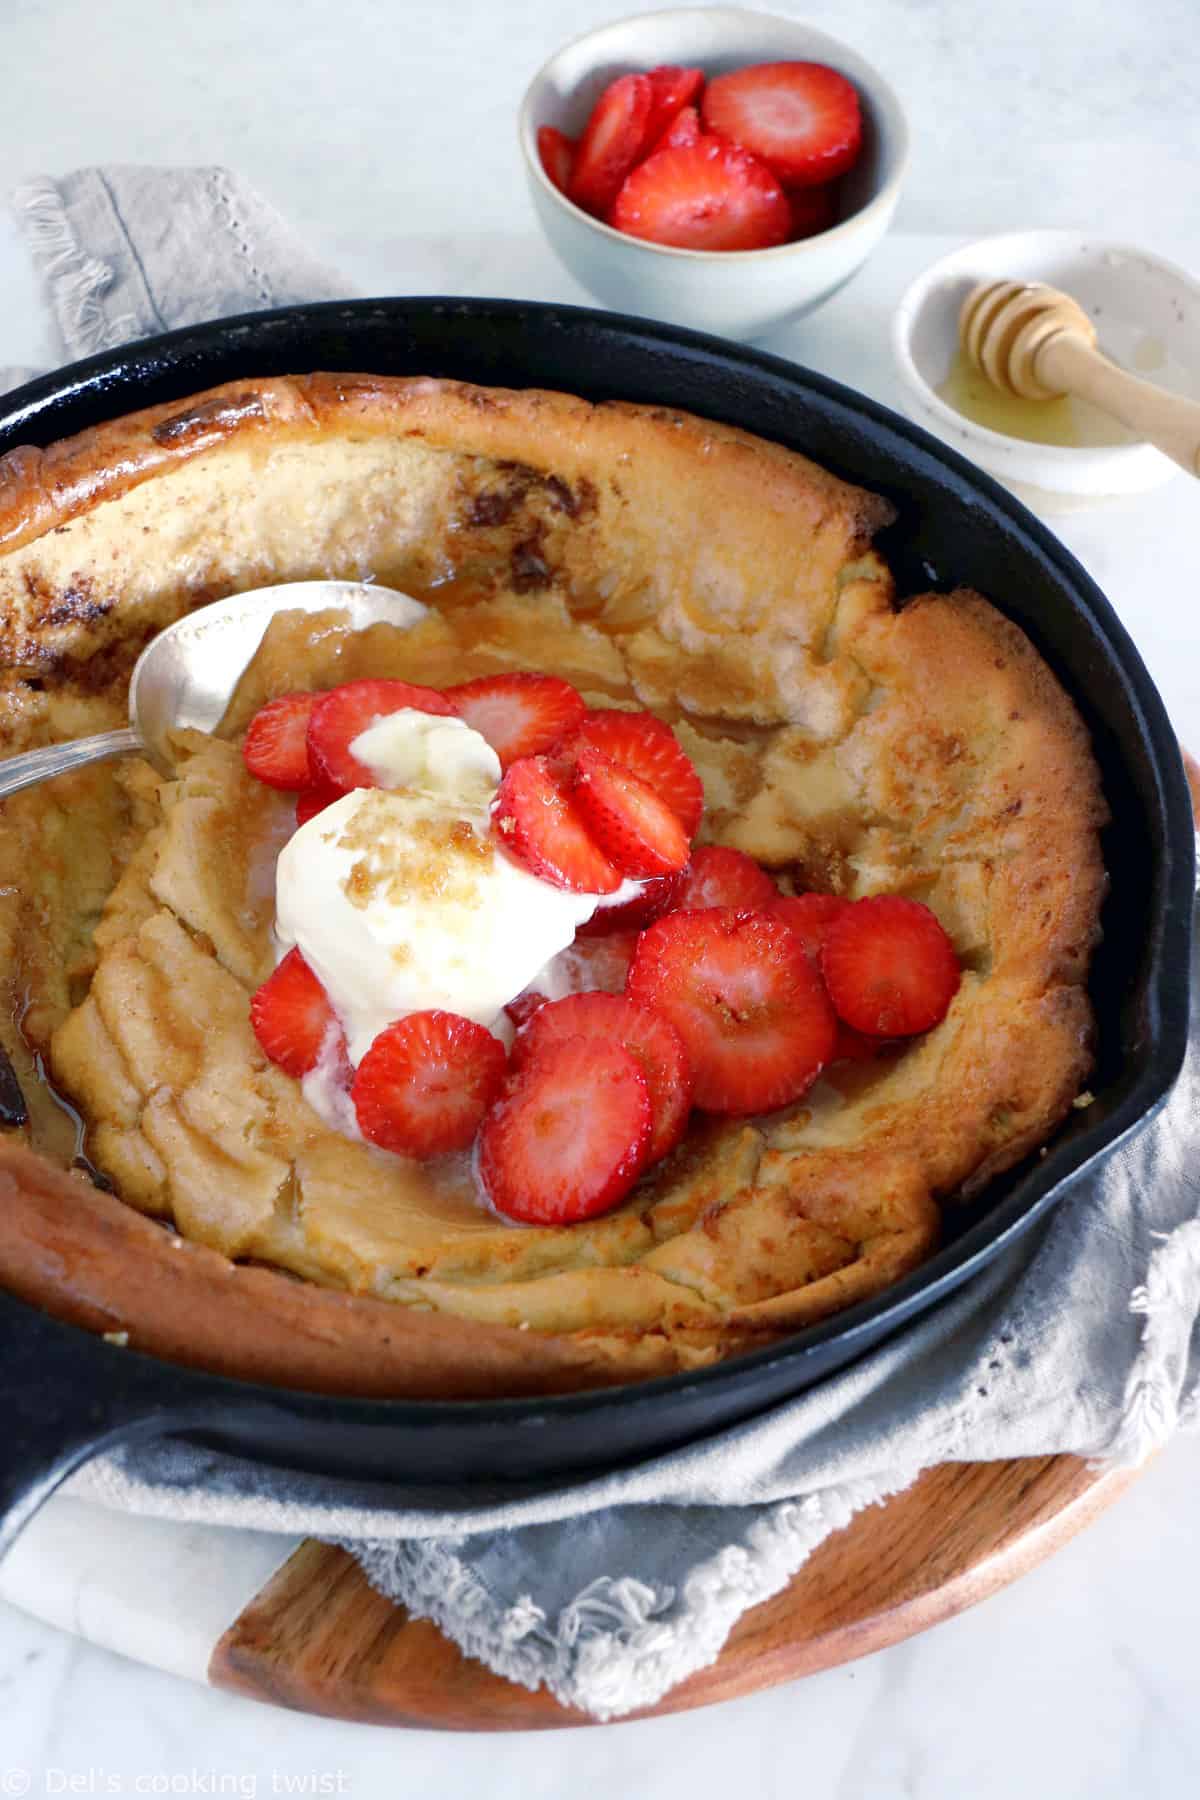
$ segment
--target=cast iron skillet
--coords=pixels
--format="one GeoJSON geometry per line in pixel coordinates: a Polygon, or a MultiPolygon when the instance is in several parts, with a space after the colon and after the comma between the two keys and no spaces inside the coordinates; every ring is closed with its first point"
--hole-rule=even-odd
{"type": "Polygon", "coordinates": [[[491,300],[403,299],[292,308],[199,326],[92,359],[19,390],[0,411],[0,452],[22,443],[46,444],[112,418],[230,380],[321,370],[433,375],[677,406],[772,438],[894,501],[900,517],[879,540],[903,594],[963,584],[979,587],[1024,628],[1072,693],[1091,730],[1113,816],[1105,851],[1113,882],[1092,986],[1100,1026],[1094,1105],[1073,1117],[1044,1156],[1008,1173],[952,1228],[958,1233],[927,1264],[885,1292],[776,1346],[694,1373],[563,1398],[466,1403],[357,1401],[236,1382],[121,1350],[0,1294],[1,1550],[55,1484],[97,1449],[134,1436],[173,1432],[286,1469],[387,1480],[414,1497],[414,1487],[546,1483],[646,1455],[744,1418],[836,1370],[959,1286],[1045,1214],[1056,1198],[1156,1109],[1179,1072],[1186,1045],[1193,828],[1174,734],[1141,661],[1105,598],[1058,542],[1004,490],[924,432],[844,387],[783,361],[706,336],[595,311],[491,300]]]}

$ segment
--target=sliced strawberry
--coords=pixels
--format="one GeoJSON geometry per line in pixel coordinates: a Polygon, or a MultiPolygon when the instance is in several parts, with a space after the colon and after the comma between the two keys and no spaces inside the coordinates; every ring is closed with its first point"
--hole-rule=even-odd
{"type": "Polygon", "coordinates": [[[827,230],[837,222],[837,202],[833,183],[809,188],[795,188],[787,192],[791,216],[791,240],[798,241],[811,237],[827,230]]]}
{"type": "Polygon", "coordinates": [[[654,147],[656,150],[670,147],[679,148],[692,146],[698,142],[702,134],[699,114],[695,106],[691,105],[682,108],[654,147]]]}
{"type": "Polygon", "coordinates": [[[317,698],[308,724],[308,749],[314,785],[330,787],[344,793],[357,787],[377,785],[369,769],[352,754],[350,747],[355,739],[380,719],[400,710],[411,709],[440,716],[452,716],[455,709],[440,691],[398,680],[366,679],[338,686],[317,698]]]}
{"type": "Polygon", "coordinates": [[[479,1137],[479,1173],[495,1209],[509,1217],[533,1224],[556,1225],[578,1222],[609,1210],[626,1195],[645,1166],[652,1130],[651,1105],[646,1079],[635,1057],[620,1044],[585,1038],[560,1041],[551,1057],[534,1059],[511,1079],[503,1095],[485,1119],[479,1137]]]}
{"type": "Polygon", "coordinates": [[[622,879],[617,869],[595,842],[578,808],[544,757],[526,757],[516,760],[504,774],[493,808],[492,831],[509,854],[536,875],[556,887],[575,892],[602,894],[614,891],[622,879]]]}
{"type": "Polygon", "coordinates": [[[657,147],[684,107],[694,110],[704,83],[703,70],[672,65],[661,65],[650,70],[648,76],[652,92],[651,110],[644,141],[646,148],[657,147]]]}
{"type": "Polygon", "coordinates": [[[785,186],[810,186],[828,182],[851,168],[859,155],[862,139],[861,110],[857,91],[846,78],[826,65],[808,62],[776,62],[748,66],[714,78],[705,89],[701,111],[705,129],[742,146],[766,162],[785,186]]]}
{"type": "Polygon", "coordinates": [[[676,813],[650,786],[631,771],[590,746],[582,746],[577,756],[572,795],[596,842],[624,875],[634,878],[668,875],[682,870],[688,860],[690,842],[676,813]]]}
{"type": "Polygon", "coordinates": [[[483,677],[445,690],[445,696],[462,719],[494,748],[504,768],[520,757],[541,754],[582,720],[587,708],[575,688],[557,676],[522,672],[483,677]]]}
{"type": "Polygon", "coordinates": [[[502,1087],[507,1060],[503,1046],[485,1027],[454,1013],[434,1010],[411,1013],[382,1030],[359,1063],[350,1092],[360,1130],[369,1142],[399,1154],[421,1157],[467,1148],[473,1140],[486,1113],[502,1087]]]}
{"type": "Polygon", "coordinates": [[[823,944],[830,928],[853,905],[850,901],[831,895],[816,893],[806,893],[796,896],[776,895],[766,908],[795,932],[811,959],[818,962],[823,944]]]}
{"type": "Polygon", "coordinates": [[[562,955],[572,992],[623,992],[639,936],[637,930],[623,930],[606,935],[594,937],[577,935],[573,943],[562,955]]]}
{"type": "Polygon", "coordinates": [[[261,782],[279,789],[297,791],[308,786],[311,779],[307,741],[308,724],[317,696],[303,692],[285,694],[267,703],[252,717],[243,742],[242,753],[247,770],[261,782]]]}
{"type": "Polygon", "coordinates": [[[310,787],[299,793],[296,803],[296,814],[297,828],[301,827],[335,801],[344,797],[339,790],[323,787],[310,787]]]}
{"type": "Polygon", "coordinates": [[[537,132],[537,142],[540,159],[546,174],[555,187],[565,194],[569,190],[577,149],[575,141],[553,126],[541,126],[537,132]]]}
{"type": "Polygon", "coordinates": [[[549,1003],[547,996],[535,990],[528,990],[504,1005],[504,1010],[509,1018],[518,1028],[527,1024],[537,1011],[549,1003]]]}
{"type": "Polygon", "coordinates": [[[839,1019],[834,1049],[831,1061],[869,1062],[874,1060],[887,1045],[887,1039],[858,1032],[839,1019]]]}
{"type": "MultiPolygon", "coordinates": [[[[822,946],[833,924],[852,908],[852,902],[833,895],[811,892],[795,896],[779,895],[766,909],[793,931],[819,972],[822,946]]],[[[832,1061],[871,1061],[879,1052],[882,1040],[868,1037],[854,1030],[839,1018],[832,1061]]]]}
{"type": "Polygon", "coordinates": [[[619,1043],[634,1056],[647,1082],[653,1120],[647,1163],[658,1161],[682,1140],[691,1106],[692,1083],[684,1047],[676,1030],[663,1015],[618,994],[594,992],[569,996],[539,1008],[519,1033],[512,1050],[512,1068],[520,1070],[536,1057],[554,1059],[561,1044],[575,1037],[607,1043],[619,1043]]]}
{"type": "Polygon", "coordinates": [[[594,937],[642,929],[655,919],[676,908],[676,896],[685,871],[649,878],[643,882],[638,893],[630,899],[621,903],[598,906],[591,919],[577,928],[577,937],[594,937]]]}
{"type": "Polygon", "coordinates": [[[717,907],[753,908],[773,907],[781,896],[769,874],[749,856],[732,848],[709,845],[694,849],[689,866],[684,870],[674,901],[674,910],[696,910],[717,907]]]}
{"type": "Polygon", "coordinates": [[[689,838],[694,836],[703,812],[704,794],[699,775],[670,727],[652,713],[606,709],[587,712],[580,727],[555,748],[554,757],[573,760],[584,745],[592,747],[638,776],[677,813],[689,838]]]}
{"type": "Polygon", "coordinates": [[[785,243],[791,228],[790,209],[781,185],[766,163],[739,145],[714,136],[701,136],[694,144],[657,150],[629,173],[612,203],[609,222],[624,233],[662,245],[706,251],[758,250],[785,243]]]}
{"type": "Polygon", "coordinates": [[[317,1064],[327,1033],[341,1029],[322,985],[297,948],[292,948],[250,999],[250,1020],[254,1034],[268,1059],[298,1080],[317,1064]]]}
{"type": "Polygon", "coordinates": [[[639,938],[627,986],[630,997],[664,1013],[682,1038],[693,1072],[695,1104],[707,1110],[729,1114],[767,1111],[794,1101],[808,1088],[832,1055],[837,1021],[819,976],[791,930],[765,912],[723,908],[672,914],[650,926],[639,938]]]}
{"type": "Polygon", "coordinates": [[[821,953],[821,964],[829,994],[840,1017],[856,1030],[876,1036],[910,1036],[930,1029],[944,1018],[961,982],[961,969],[951,941],[933,912],[920,902],[899,895],[882,895],[856,901],[830,929],[821,953]]]}
{"type": "Polygon", "coordinates": [[[647,128],[653,107],[653,89],[647,75],[628,74],[616,79],[602,91],[592,110],[578,145],[568,196],[576,205],[599,217],[606,216],[624,179],[645,150],[647,128]]]}

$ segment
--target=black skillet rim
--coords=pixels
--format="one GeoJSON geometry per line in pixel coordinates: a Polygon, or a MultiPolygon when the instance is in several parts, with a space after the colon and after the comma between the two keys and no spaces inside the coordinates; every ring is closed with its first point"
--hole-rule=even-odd
{"type": "MultiPolygon", "coordinates": [[[[1164,832],[1144,987],[1151,1041],[1137,1076],[1096,1132],[1049,1145],[1046,1157],[1020,1175],[1013,1190],[919,1268],[877,1295],[777,1343],[697,1370],[563,1395],[481,1401],[370,1399],[287,1388],[215,1374],[128,1349],[112,1353],[170,1379],[171,1411],[225,1398],[240,1406],[258,1402],[314,1420],[335,1415],[340,1423],[424,1427],[535,1422],[650,1406],[684,1390],[722,1391],[761,1371],[804,1362],[836,1338],[849,1348],[839,1367],[882,1338],[961,1287],[1043,1216],[1081,1174],[1154,1116],[1180,1071],[1187,1048],[1189,951],[1194,883],[1190,800],[1173,730],[1140,656],[1110,603],[1066,548],[999,483],[911,421],[837,381],[778,356],[695,331],[598,309],[526,301],[452,296],[397,296],[284,307],[183,328],[81,361],[27,384],[0,401],[0,450],[35,440],[39,415],[75,400],[101,404],[111,391],[121,414],[155,402],[123,393],[127,383],[169,371],[190,382],[192,357],[200,386],[236,378],[203,367],[216,349],[245,356],[248,341],[288,327],[333,328],[378,319],[399,325],[414,313],[519,320],[602,331],[731,364],[820,396],[835,407],[904,441],[912,453],[931,459],[997,512],[1051,570],[1076,610],[1085,609],[1122,667],[1152,759],[1164,832]]],[[[109,1347],[77,1327],[46,1320],[103,1354],[109,1347]]]]}

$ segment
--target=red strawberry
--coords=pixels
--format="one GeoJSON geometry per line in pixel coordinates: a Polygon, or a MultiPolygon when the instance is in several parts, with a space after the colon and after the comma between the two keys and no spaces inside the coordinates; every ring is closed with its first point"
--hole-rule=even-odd
{"type": "Polygon", "coordinates": [[[682,1140],[691,1106],[691,1077],[680,1035],[664,1016],[621,995],[595,992],[569,996],[539,1008],[519,1033],[513,1047],[512,1066],[519,1071],[535,1058],[554,1058],[561,1043],[574,1037],[621,1045],[635,1057],[647,1081],[653,1121],[647,1163],[659,1161],[682,1140]]]}
{"type": "Polygon", "coordinates": [[[840,1017],[856,1030],[876,1036],[909,1036],[928,1030],[945,1016],[961,982],[960,964],[951,942],[934,913],[920,902],[896,894],[860,899],[831,927],[821,953],[821,965],[831,999],[840,1017]]]}
{"type": "Polygon", "coordinates": [[[650,70],[648,76],[652,92],[651,110],[644,141],[646,147],[659,148],[660,141],[684,108],[690,108],[693,112],[705,79],[700,68],[685,68],[672,65],[661,65],[650,70]]]}
{"type": "Polygon", "coordinates": [[[308,724],[317,696],[311,693],[288,693],[268,702],[253,717],[247,730],[242,749],[245,766],[259,781],[276,788],[295,791],[305,788],[311,781],[307,743],[308,724]]]}
{"type": "Polygon", "coordinates": [[[710,845],[697,848],[682,876],[674,899],[674,910],[696,910],[717,907],[756,908],[773,907],[780,897],[774,882],[766,871],[745,853],[727,847],[710,845]]]}
{"type": "Polygon", "coordinates": [[[853,904],[849,901],[832,895],[816,893],[806,893],[796,896],[776,895],[766,908],[795,932],[810,958],[817,961],[829,929],[853,904]]]}
{"type": "Polygon", "coordinates": [[[701,109],[705,128],[761,157],[786,186],[809,186],[824,183],[849,170],[858,158],[862,139],[861,111],[857,91],[845,77],[823,64],[807,62],[777,62],[748,66],[714,78],[706,86],[701,109]]]}
{"type": "Polygon", "coordinates": [[[832,183],[819,186],[793,189],[788,194],[791,218],[791,240],[796,241],[816,235],[830,228],[837,220],[836,196],[832,183]]]}
{"type": "Polygon", "coordinates": [[[567,681],[548,675],[521,672],[483,677],[445,690],[445,696],[462,719],[494,748],[504,768],[520,757],[541,754],[583,719],[586,709],[582,698],[567,681]]]}
{"type": "Polygon", "coordinates": [[[400,1154],[421,1157],[468,1148],[503,1082],[507,1061],[504,1047],[485,1027],[454,1013],[434,1010],[411,1013],[387,1027],[376,1037],[359,1064],[350,1093],[361,1132],[372,1144],[400,1154]]]}
{"type": "Polygon", "coordinates": [[[650,786],[626,768],[589,746],[582,746],[576,758],[573,797],[595,841],[623,874],[635,878],[669,875],[683,869],[689,858],[689,840],[676,813],[650,786]]]}
{"type": "Polygon", "coordinates": [[[340,1028],[323,986],[309,967],[298,948],[292,948],[250,999],[250,1020],[254,1034],[268,1059],[298,1080],[316,1065],[328,1031],[340,1028]]]}
{"type": "Polygon", "coordinates": [[[596,101],[578,145],[568,196],[577,205],[600,218],[606,216],[623,181],[644,151],[653,102],[653,89],[647,75],[627,74],[609,84],[596,101]]]}
{"type": "Polygon", "coordinates": [[[577,148],[575,141],[553,126],[541,126],[537,132],[537,142],[540,159],[546,174],[555,187],[566,195],[569,189],[577,148]]]}
{"type": "Polygon", "coordinates": [[[702,135],[699,114],[695,106],[688,105],[681,109],[669,127],[654,147],[656,150],[670,147],[679,148],[689,147],[697,143],[702,135]]]}
{"type": "Polygon", "coordinates": [[[795,1100],[808,1088],[832,1055],[837,1022],[819,976],[792,931],[765,912],[723,908],[672,914],[650,926],[639,938],[627,986],[630,997],[664,1013],[681,1036],[693,1072],[695,1104],[716,1113],[747,1113],[771,1110],[795,1100]]]}
{"type": "Polygon", "coordinates": [[[380,719],[405,708],[441,716],[452,716],[455,709],[440,691],[398,680],[366,679],[341,685],[317,697],[308,725],[308,749],[314,785],[330,787],[344,793],[357,787],[377,785],[369,769],[351,753],[350,745],[361,734],[380,719]]]}
{"type": "Polygon", "coordinates": [[[703,812],[704,794],[699,775],[670,727],[651,713],[606,709],[587,712],[580,727],[555,748],[555,758],[573,759],[584,745],[597,750],[639,777],[677,813],[689,838],[694,836],[703,812]]]}
{"type": "Polygon", "coordinates": [[[297,828],[301,827],[335,801],[343,797],[339,790],[323,787],[310,787],[299,793],[296,803],[296,816],[297,828]]]}
{"type": "Polygon", "coordinates": [[[888,1040],[858,1032],[839,1019],[832,1061],[870,1062],[874,1060],[887,1045],[888,1040]]]}
{"type": "Polygon", "coordinates": [[[624,930],[595,938],[577,936],[569,950],[564,953],[573,991],[581,992],[604,991],[614,993],[623,992],[639,935],[636,930],[624,930]]]}
{"type": "Polygon", "coordinates": [[[537,1011],[549,1003],[547,996],[535,990],[528,990],[504,1005],[504,1011],[517,1028],[527,1024],[537,1011]]]}
{"type": "Polygon", "coordinates": [[[646,1080],[635,1057],[619,1044],[590,1038],[560,1041],[551,1057],[534,1059],[511,1079],[505,1092],[484,1121],[479,1137],[479,1172],[492,1204],[504,1215],[533,1224],[558,1225],[581,1221],[613,1208],[631,1188],[644,1167],[651,1136],[651,1104],[646,1080]]]}
{"type": "Polygon", "coordinates": [[[633,898],[618,904],[598,906],[591,919],[578,927],[577,936],[594,937],[643,928],[655,919],[676,908],[676,897],[684,872],[664,875],[647,879],[633,898]]]}
{"type": "Polygon", "coordinates": [[[507,852],[541,879],[567,891],[602,894],[614,891],[621,883],[619,872],[593,839],[578,808],[552,770],[545,756],[520,758],[505,772],[493,808],[492,829],[507,852]]]}
{"type": "Polygon", "coordinates": [[[628,174],[612,204],[608,223],[629,235],[663,245],[706,251],[758,250],[785,243],[792,225],[786,194],[769,167],[746,149],[715,136],[701,136],[694,144],[657,150],[628,174]]]}
{"type": "MultiPolygon", "coordinates": [[[[852,908],[852,902],[832,895],[810,892],[795,896],[779,895],[766,909],[790,928],[799,939],[810,959],[819,970],[821,949],[832,925],[852,908]]],[[[871,1061],[880,1052],[880,1038],[870,1038],[854,1030],[839,1019],[832,1061],[871,1061]]]]}

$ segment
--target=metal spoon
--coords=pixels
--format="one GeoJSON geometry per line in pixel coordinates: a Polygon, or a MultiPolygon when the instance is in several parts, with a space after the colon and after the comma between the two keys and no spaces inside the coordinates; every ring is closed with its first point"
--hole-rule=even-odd
{"type": "Polygon", "coordinates": [[[137,752],[168,772],[171,764],[165,747],[167,734],[176,727],[191,727],[210,732],[219,724],[240,678],[276,613],[287,610],[314,612],[333,607],[347,613],[354,630],[382,621],[408,628],[428,610],[401,591],[353,581],[309,581],[250,590],[194,610],[154,637],[134,666],[129,689],[129,727],[19,754],[0,764],[0,798],[95,761],[137,752]]]}

